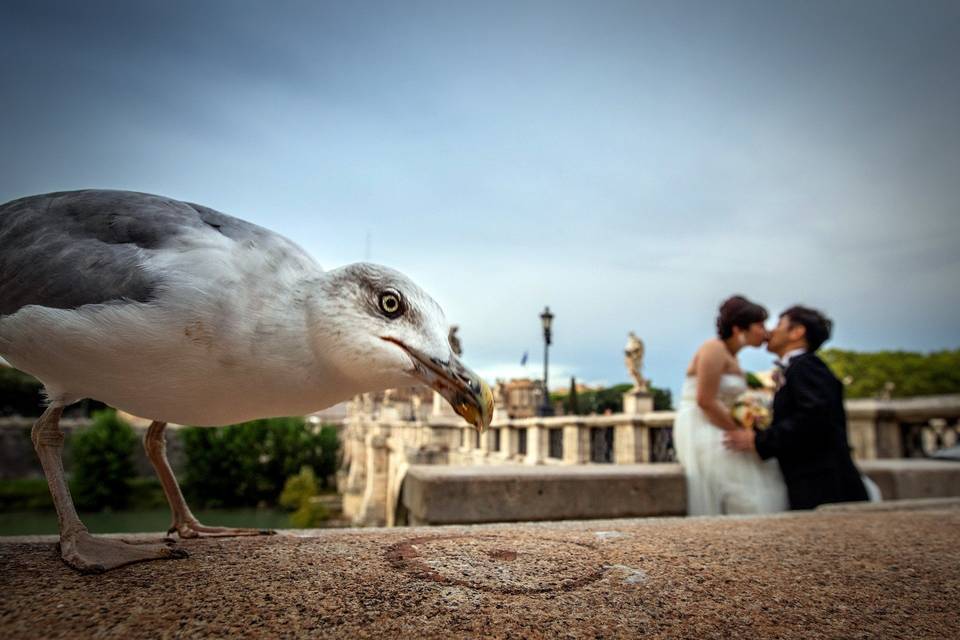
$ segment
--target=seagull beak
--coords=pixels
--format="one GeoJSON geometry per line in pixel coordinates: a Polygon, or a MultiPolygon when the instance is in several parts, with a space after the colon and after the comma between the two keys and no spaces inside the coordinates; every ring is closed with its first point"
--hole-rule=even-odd
{"type": "Polygon", "coordinates": [[[462,364],[458,358],[451,353],[448,361],[428,356],[412,348],[393,338],[385,337],[381,339],[397,345],[409,354],[414,364],[414,375],[443,396],[458,414],[471,424],[481,433],[491,424],[494,407],[493,395],[489,387],[478,375],[462,364]]]}

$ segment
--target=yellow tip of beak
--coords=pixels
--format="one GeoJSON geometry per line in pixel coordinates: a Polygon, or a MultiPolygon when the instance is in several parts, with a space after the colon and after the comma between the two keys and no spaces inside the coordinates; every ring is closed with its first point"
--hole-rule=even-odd
{"type": "Polygon", "coordinates": [[[482,380],[480,380],[480,391],[475,399],[476,403],[461,401],[454,406],[455,411],[476,428],[479,433],[483,433],[491,423],[494,409],[494,400],[492,392],[487,384],[482,380]]]}

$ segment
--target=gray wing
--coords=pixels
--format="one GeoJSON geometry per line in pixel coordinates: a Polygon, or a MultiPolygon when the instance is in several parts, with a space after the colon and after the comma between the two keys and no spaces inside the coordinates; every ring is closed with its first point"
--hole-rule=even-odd
{"type": "Polygon", "coordinates": [[[140,266],[143,251],[161,249],[192,233],[209,232],[211,228],[234,240],[269,243],[280,237],[268,230],[208,208],[148,194],[122,191],[88,190],[31,196],[0,205],[0,316],[13,313],[30,304],[69,309],[84,305],[124,300],[143,302],[151,300],[161,281],[159,276],[145,272],[140,266]]]}

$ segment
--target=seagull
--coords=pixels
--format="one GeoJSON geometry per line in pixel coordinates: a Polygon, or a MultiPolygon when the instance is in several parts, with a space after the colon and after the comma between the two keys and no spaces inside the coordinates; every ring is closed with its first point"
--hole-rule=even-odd
{"type": "Polygon", "coordinates": [[[61,556],[68,565],[82,572],[100,572],[137,561],[186,556],[171,544],[135,544],[90,535],[76,513],[64,475],[61,457],[64,437],[58,423],[65,407],[87,397],[153,421],[144,438],[144,447],[160,479],[173,515],[171,530],[182,538],[259,534],[258,530],[205,526],[192,515],[165,455],[164,429],[168,422],[211,427],[266,417],[308,414],[363,393],[422,382],[439,392],[465,420],[482,432],[491,422],[494,398],[485,382],[458,359],[448,340],[449,326],[439,305],[409,278],[383,265],[357,263],[326,271],[294,242],[272,231],[201,205],[143,193],[111,190],[82,190],[25,197],[0,205],[0,355],[14,367],[35,376],[44,386],[48,405],[30,432],[58,513],[61,556]]]}

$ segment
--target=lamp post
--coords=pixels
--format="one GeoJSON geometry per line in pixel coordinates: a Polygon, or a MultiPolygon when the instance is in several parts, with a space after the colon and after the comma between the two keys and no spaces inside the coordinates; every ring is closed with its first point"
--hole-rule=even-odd
{"type": "Polygon", "coordinates": [[[550,404],[548,382],[548,350],[552,340],[551,326],[552,326],[553,315],[547,306],[540,316],[542,323],[544,335],[544,374],[543,378],[544,384],[544,396],[540,412],[540,416],[549,416],[553,414],[552,406],[550,404]]]}

